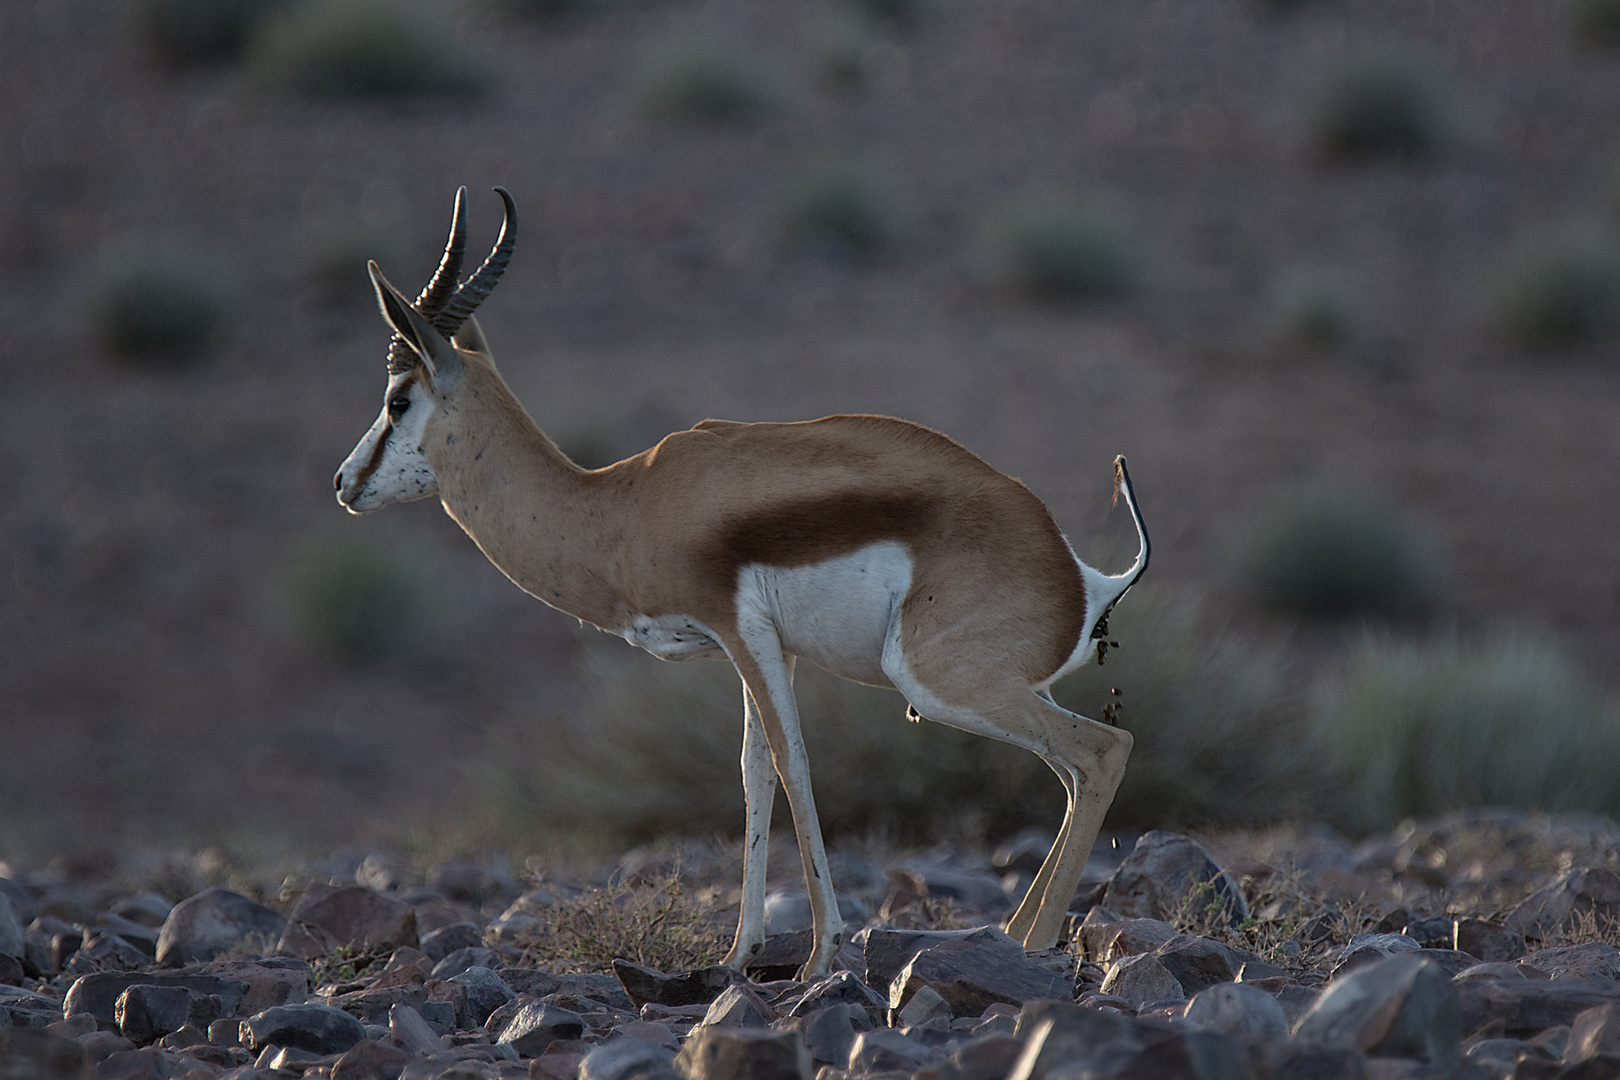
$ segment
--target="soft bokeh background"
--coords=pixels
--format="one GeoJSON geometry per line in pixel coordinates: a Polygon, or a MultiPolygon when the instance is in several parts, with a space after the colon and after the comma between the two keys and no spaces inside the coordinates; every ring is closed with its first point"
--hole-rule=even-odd
{"type": "MultiPolygon", "coordinates": [[[[1620,739],[1612,701],[1620,623],[1620,5],[1612,0],[809,0],[11,0],[0,7],[0,372],[0,857],[100,856],[127,844],[537,846],[580,835],[616,844],[668,831],[723,834],[741,827],[736,678],[719,665],[663,666],[518,594],[431,502],[352,519],[333,503],[330,475],[380,407],[386,339],[362,270],[368,256],[410,292],[432,271],[457,185],[469,186],[473,249],[493,240],[501,183],[521,208],[517,257],[480,317],[508,380],[539,421],[585,464],[602,465],[705,417],[792,421],[842,411],[895,413],[944,430],[1043,496],[1088,562],[1120,569],[1134,548],[1127,515],[1110,507],[1112,455],[1127,454],[1156,546],[1150,580],[1118,612],[1110,664],[1059,691],[1094,716],[1115,705],[1138,742],[1116,824],[1249,824],[1301,815],[1354,832],[1461,805],[1502,803],[1610,811],[1620,804],[1620,739]]],[[[801,681],[823,815],[834,833],[991,839],[1057,815],[1061,791],[1036,762],[903,718],[899,701],[806,674],[801,681]]]]}

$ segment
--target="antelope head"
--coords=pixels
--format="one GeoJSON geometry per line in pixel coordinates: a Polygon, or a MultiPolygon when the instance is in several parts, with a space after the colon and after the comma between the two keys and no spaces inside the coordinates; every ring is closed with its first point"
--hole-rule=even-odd
{"type": "Polygon", "coordinates": [[[437,271],[414,301],[407,300],[383,275],[374,261],[367,264],[382,314],[394,331],[387,358],[388,382],[381,414],[340,467],[333,481],[339,503],[352,513],[366,513],[396,502],[412,501],[438,494],[438,479],[423,450],[435,416],[462,381],[469,353],[487,355],[487,349],[473,314],[499,280],[509,262],[515,241],[516,215],[513,199],[504,188],[496,187],[506,212],[496,245],[477,271],[463,283],[457,283],[465,249],[465,187],[457,191],[450,235],[437,271]]]}

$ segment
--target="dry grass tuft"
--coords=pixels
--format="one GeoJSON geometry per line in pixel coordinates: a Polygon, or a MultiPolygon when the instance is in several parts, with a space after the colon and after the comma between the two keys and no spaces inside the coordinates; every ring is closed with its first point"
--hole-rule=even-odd
{"type": "Polygon", "coordinates": [[[536,926],[518,933],[511,944],[522,952],[516,966],[537,966],[553,972],[611,972],[614,959],[623,959],[668,972],[686,971],[717,964],[730,946],[722,914],[713,904],[694,898],[685,886],[678,868],[661,880],[587,889],[576,897],[528,906],[527,912],[537,920],[536,926]]]}

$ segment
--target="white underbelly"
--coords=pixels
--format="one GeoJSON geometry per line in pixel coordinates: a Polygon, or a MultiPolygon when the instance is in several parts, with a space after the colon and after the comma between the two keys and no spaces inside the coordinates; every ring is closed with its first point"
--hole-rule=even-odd
{"type": "Polygon", "coordinates": [[[908,550],[897,542],[883,542],[865,547],[849,555],[809,566],[786,568],[756,565],[745,567],[740,574],[739,604],[755,604],[771,618],[785,652],[800,656],[835,674],[862,682],[888,685],[882,670],[883,647],[910,587],[913,566],[908,550]]]}
{"type": "Polygon", "coordinates": [[[706,626],[689,616],[675,614],[658,616],[639,615],[634,618],[630,626],[617,632],[629,642],[642,648],[663,660],[676,661],[704,658],[725,659],[727,655],[717,638],[706,626]]]}

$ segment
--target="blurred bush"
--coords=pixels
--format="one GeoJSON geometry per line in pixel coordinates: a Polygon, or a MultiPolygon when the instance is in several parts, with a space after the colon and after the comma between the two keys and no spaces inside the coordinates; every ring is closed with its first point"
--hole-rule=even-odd
{"type": "Polygon", "coordinates": [[[133,362],[150,365],[174,365],[194,360],[204,353],[228,319],[235,297],[235,289],[224,261],[209,251],[174,240],[132,240],[108,252],[89,283],[87,319],[97,343],[110,353],[133,362]]]}
{"type": "Polygon", "coordinates": [[[774,71],[758,59],[757,52],[739,43],[718,37],[695,37],[666,42],[646,60],[637,80],[636,97],[645,111],[654,116],[726,123],[757,122],[776,110],[782,101],[774,71]]]}
{"type": "Polygon", "coordinates": [[[1594,45],[1606,47],[1620,46],[1620,0],[1573,0],[1568,9],[1573,29],[1579,39],[1594,45]]]}
{"type": "Polygon", "coordinates": [[[1464,643],[1452,637],[1421,645],[1369,639],[1346,675],[1326,686],[1317,705],[1317,724],[1333,757],[1345,771],[1348,786],[1327,810],[1340,826],[1359,832],[1385,829],[1404,818],[1428,816],[1466,807],[1503,806],[1614,813],[1620,809],[1620,719],[1604,701],[1600,689],[1553,641],[1528,634],[1499,630],[1480,643],[1464,643]]]}
{"type": "MultiPolygon", "coordinates": [[[[742,830],[743,802],[738,764],[742,727],[741,683],[727,664],[663,664],[620,649],[592,652],[599,691],[583,711],[549,725],[515,724],[497,732],[471,786],[485,814],[500,818],[513,833],[562,827],[622,841],[742,830]]],[[[1113,687],[1124,687],[1122,721],[1138,738],[1111,820],[1142,825],[1206,821],[1245,824],[1274,819],[1294,809],[1313,779],[1300,713],[1284,703],[1277,651],[1252,647],[1203,625],[1196,611],[1153,592],[1133,592],[1115,614],[1116,637],[1122,644],[1099,672],[1089,668],[1057,688],[1057,699],[1101,718],[1113,687]]],[[[1005,835],[1034,822],[1054,827],[1061,821],[1064,793],[1048,766],[1028,752],[931,722],[907,723],[904,700],[895,692],[847,683],[800,662],[796,687],[821,823],[828,835],[885,835],[901,841],[1005,835]]],[[[780,824],[787,822],[785,798],[775,804],[780,824]]]]}
{"type": "Polygon", "coordinates": [[[175,67],[190,64],[233,59],[240,55],[251,36],[265,17],[289,0],[136,0],[129,9],[138,34],[147,52],[160,63],[175,67]]]}
{"type": "Polygon", "coordinates": [[[1443,569],[1437,551],[1412,524],[1394,511],[1357,495],[1322,490],[1304,493],[1287,500],[1262,521],[1239,556],[1237,569],[1242,587],[1256,602],[1276,612],[1310,618],[1391,617],[1419,615],[1431,609],[1441,595],[1443,569]]]}
{"type": "Polygon", "coordinates": [[[809,163],[787,187],[777,211],[779,230],[788,246],[840,257],[869,257],[893,240],[897,229],[895,200],[890,186],[868,165],[848,158],[824,157],[809,163]]]}
{"type": "Polygon", "coordinates": [[[1347,57],[1334,66],[1312,97],[1306,118],[1306,136],[1311,149],[1324,160],[1337,161],[1388,158],[1409,161],[1432,157],[1460,142],[1462,127],[1458,102],[1436,63],[1404,49],[1386,49],[1347,57]]]}
{"type": "Polygon", "coordinates": [[[1263,304],[1266,336],[1275,344],[1317,353],[1344,348],[1358,335],[1360,319],[1350,288],[1336,275],[1318,268],[1296,267],[1281,272],[1269,285],[1263,304]]]}
{"type": "Polygon", "coordinates": [[[1575,225],[1543,230],[1526,236],[1513,246],[1499,271],[1492,308],[1501,327],[1518,342],[1529,347],[1566,347],[1589,342],[1620,326],[1620,243],[1597,225],[1575,225]]]}
{"type": "Polygon", "coordinates": [[[259,84],[285,92],[312,96],[371,97],[473,94],[483,89],[487,80],[483,67],[457,44],[453,29],[439,13],[406,0],[304,0],[269,22],[249,46],[247,60],[252,76],[259,84]]]}
{"type": "Polygon", "coordinates": [[[1009,286],[1041,299],[1096,300],[1128,296],[1142,289],[1147,277],[1147,258],[1143,245],[1125,219],[1099,205],[1053,201],[1030,201],[1007,209],[993,219],[989,227],[989,242],[996,275],[1009,286]]]}
{"type": "Polygon", "coordinates": [[[860,85],[867,77],[867,59],[875,48],[882,43],[882,38],[870,19],[857,12],[839,12],[822,21],[816,32],[813,46],[820,69],[831,82],[852,87],[860,85]]]}
{"type": "Polygon", "coordinates": [[[298,628],[314,649],[348,662],[364,662],[411,654],[428,642],[435,614],[432,580],[419,555],[385,534],[365,536],[330,534],[300,551],[287,577],[287,599],[298,628]]]}

